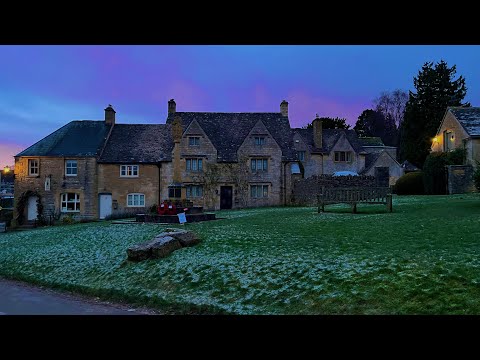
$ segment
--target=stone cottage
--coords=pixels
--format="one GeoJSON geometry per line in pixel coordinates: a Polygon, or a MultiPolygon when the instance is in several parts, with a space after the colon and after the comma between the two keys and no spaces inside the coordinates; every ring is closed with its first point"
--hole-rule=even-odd
{"type": "Polygon", "coordinates": [[[464,148],[467,150],[466,155],[466,164],[476,166],[476,161],[480,161],[480,107],[448,107],[435,136],[432,142],[431,151],[447,152],[457,148],[464,148]]]}
{"type": "Polygon", "coordinates": [[[278,112],[262,113],[177,112],[175,100],[168,101],[168,116],[164,124],[116,124],[116,113],[112,106],[106,107],[104,120],[96,121],[90,120],[72,121],[15,156],[15,201],[21,205],[16,216],[20,220],[33,220],[39,217],[72,215],[77,218],[95,219],[126,212],[140,212],[167,199],[172,200],[186,199],[195,205],[210,209],[281,205],[288,203],[293,181],[298,178],[321,174],[330,174],[336,171],[347,170],[368,174],[377,166],[390,166],[392,176],[397,176],[394,149],[386,147],[376,139],[359,139],[353,130],[322,129],[321,120],[314,121],[312,129],[292,129],[288,118],[288,103],[283,101],[278,112]]]}

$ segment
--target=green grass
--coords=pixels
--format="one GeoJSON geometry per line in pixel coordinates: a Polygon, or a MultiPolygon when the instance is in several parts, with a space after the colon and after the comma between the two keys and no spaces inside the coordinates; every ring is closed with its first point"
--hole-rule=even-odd
{"type": "Polygon", "coordinates": [[[167,258],[136,263],[126,261],[126,247],[147,240],[163,230],[164,226],[151,224],[141,225],[132,224],[90,223],[0,234],[0,276],[19,279],[56,288],[70,290],[114,300],[122,300],[164,309],[177,313],[297,314],[480,314],[480,194],[447,196],[416,196],[394,197],[394,213],[387,213],[384,205],[358,205],[359,214],[351,214],[349,206],[341,205],[326,206],[328,213],[318,214],[315,208],[264,208],[216,212],[225,220],[188,224],[184,228],[195,231],[203,240],[200,245],[175,251],[167,258]]]}

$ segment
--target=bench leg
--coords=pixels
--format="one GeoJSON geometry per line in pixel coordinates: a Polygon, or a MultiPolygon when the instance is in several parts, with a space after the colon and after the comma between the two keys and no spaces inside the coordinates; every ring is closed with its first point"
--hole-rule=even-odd
{"type": "Polygon", "coordinates": [[[392,212],[393,209],[392,204],[392,195],[390,194],[391,195],[387,195],[387,210],[390,212],[392,212]]]}
{"type": "Polygon", "coordinates": [[[357,213],[357,205],[358,204],[354,203],[352,205],[352,213],[357,213]]]}

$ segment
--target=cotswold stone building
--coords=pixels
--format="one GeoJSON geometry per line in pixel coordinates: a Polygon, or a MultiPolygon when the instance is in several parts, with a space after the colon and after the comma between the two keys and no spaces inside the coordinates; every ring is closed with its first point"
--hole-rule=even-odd
{"type": "Polygon", "coordinates": [[[387,148],[377,138],[359,139],[353,130],[322,129],[321,120],[314,120],[313,129],[292,129],[288,118],[288,102],[282,101],[279,112],[255,113],[177,112],[175,100],[168,101],[168,116],[165,124],[117,124],[115,110],[109,105],[105,110],[105,119],[100,121],[74,120],[15,156],[15,168],[18,174],[15,180],[15,200],[19,207],[19,219],[33,220],[40,217],[73,215],[78,218],[101,219],[113,214],[129,211],[140,212],[165,200],[187,199],[207,209],[224,209],[288,204],[294,179],[345,170],[368,173],[377,166],[388,166],[395,177],[397,166],[401,169],[394,156],[395,149],[387,148]]]}

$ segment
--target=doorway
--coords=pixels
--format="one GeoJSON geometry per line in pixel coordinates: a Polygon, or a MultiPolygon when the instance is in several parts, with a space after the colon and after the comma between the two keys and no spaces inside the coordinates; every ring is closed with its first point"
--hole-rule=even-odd
{"type": "Polygon", "coordinates": [[[104,219],[108,216],[112,214],[112,195],[110,194],[100,194],[99,209],[100,209],[99,213],[99,217],[100,219],[104,219]]]}
{"type": "Polygon", "coordinates": [[[38,216],[38,209],[37,205],[38,197],[36,196],[32,196],[28,198],[27,213],[27,221],[36,220],[38,216]]]}
{"type": "Polygon", "coordinates": [[[232,207],[232,195],[233,191],[232,186],[221,186],[220,189],[220,209],[231,209],[232,207]]]}

